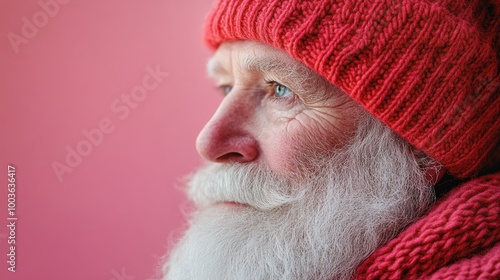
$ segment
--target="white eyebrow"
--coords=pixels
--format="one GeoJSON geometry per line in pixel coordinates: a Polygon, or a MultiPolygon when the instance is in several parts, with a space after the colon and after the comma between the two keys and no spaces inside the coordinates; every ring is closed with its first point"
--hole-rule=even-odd
{"type": "Polygon", "coordinates": [[[244,69],[251,72],[261,72],[278,75],[278,76],[283,78],[283,79],[295,81],[301,77],[303,78],[306,71],[307,67],[294,60],[290,61],[291,60],[286,61],[285,57],[281,57],[278,55],[270,55],[256,56],[252,53],[248,53],[242,56],[241,58],[243,70],[244,69]]]}
{"type": "MultiPolygon", "coordinates": [[[[291,62],[283,60],[285,58],[278,55],[270,55],[256,56],[254,53],[250,52],[242,55],[240,58],[242,69],[251,72],[262,72],[270,74],[273,74],[288,80],[295,81],[304,76],[312,72],[304,65],[296,61],[291,62]]],[[[207,72],[210,77],[214,77],[218,74],[227,72],[215,57],[210,57],[207,63],[207,72]]]]}
{"type": "Polygon", "coordinates": [[[243,68],[251,72],[261,72],[271,76],[271,78],[277,79],[277,82],[282,83],[299,94],[304,94],[320,96],[326,93],[325,88],[328,84],[325,79],[302,63],[298,61],[290,59],[286,54],[256,56],[251,53],[246,53],[241,59],[243,68]]]}
{"type": "MultiPolygon", "coordinates": [[[[261,55],[257,56],[254,52],[246,52],[239,57],[241,64],[241,69],[249,72],[262,73],[269,75],[271,79],[276,79],[276,81],[283,84],[298,93],[312,95],[319,99],[325,98],[332,93],[331,90],[333,86],[328,81],[299,61],[292,60],[285,54],[261,55]]],[[[207,63],[207,72],[210,77],[216,77],[221,74],[227,74],[228,72],[215,57],[211,57],[207,63]]]]}

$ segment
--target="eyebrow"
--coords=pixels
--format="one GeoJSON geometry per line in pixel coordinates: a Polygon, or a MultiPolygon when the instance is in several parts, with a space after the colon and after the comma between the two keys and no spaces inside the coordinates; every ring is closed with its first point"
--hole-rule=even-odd
{"type": "MultiPolygon", "coordinates": [[[[313,102],[329,99],[334,95],[344,95],[341,89],[331,84],[323,77],[313,71],[304,64],[292,58],[285,54],[261,55],[257,56],[252,52],[248,52],[239,57],[243,71],[247,71],[250,73],[263,73],[271,79],[288,87],[296,93],[313,102]]],[[[210,77],[215,78],[219,75],[229,75],[228,71],[215,57],[211,57],[207,64],[207,70],[210,77]]]]}
{"type": "Polygon", "coordinates": [[[286,62],[278,56],[256,56],[249,54],[242,56],[242,67],[246,70],[252,72],[262,72],[267,73],[276,74],[283,77],[289,76],[295,73],[305,72],[297,70],[305,68],[305,66],[301,67],[301,65],[297,62],[286,62]]]}
{"type": "MultiPolygon", "coordinates": [[[[284,81],[296,85],[300,85],[314,72],[297,61],[285,61],[279,56],[272,56],[268,55],[260,56],[256,56],[250,52],[240,57],[242,69],[249,72],[258,73],[260,72],[278,77],[284,81]]],[[[223,67],[215,57],[211,57],[208,61],[207,66],[207,71],[209,76],[213,77],[219,74],[227,74],[228,71],[223,67]]]]}

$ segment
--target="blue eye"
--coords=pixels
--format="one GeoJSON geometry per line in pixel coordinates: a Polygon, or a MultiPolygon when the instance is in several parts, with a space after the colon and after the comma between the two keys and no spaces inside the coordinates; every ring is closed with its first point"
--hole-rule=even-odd
{"type": "Polygon", "coordinates": [[[277,97],[283,97],[288,96],[294,93],[291,90],[285,86],[275,82],[274,85],[274,95],[277,97]]]}

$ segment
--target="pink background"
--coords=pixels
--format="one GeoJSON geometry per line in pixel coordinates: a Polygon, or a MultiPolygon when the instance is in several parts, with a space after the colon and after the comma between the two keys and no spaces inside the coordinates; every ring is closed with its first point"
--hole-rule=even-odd
{"type": "MultiPolygon", "coordinates": [[[[209,52],[202,43],[202,23],[212,4],[212,0],[185,1],[149,0],[65,1],[51,17],[36,0],[0,2],[0,138],[0,279],[70,279],[139,280],[154,279],[158,255],[163,255],[169,245],[169,236],[178,234],[185,221],[180,209],[185,202],[184,194],[178,189],[183,176],[202,163],[194,148],[196,135],[215,110],[220,98],[205,73],[205,65],[209,52]],[[113,123],[114,131],[103,135],[102,143],[97,145],[69,172],[63,173],[60,183],[52,165],[54,161],[66,165],[67,146],[75,149],[87,139],[81,132],[99,128],[99,123],[107,118],[113,123]],[[16,273],[7,272],[7,166],[10,162],[16,166],[17,186],[16,273]],[[141,85],[148,65],[153,69],[157,66],[168,75],[158,87],[148,92],[146,98],[123,119],[110,107],[122,94],[130,95],[133,88],[141,85]],[[24,17],[41,26],[32,38],[23,37],[24,17]],[[8,37],[10,31],[25,39],[16,52],[8,37]]],[[[39,0],[44,3],[55,0],[39,0]]]]}

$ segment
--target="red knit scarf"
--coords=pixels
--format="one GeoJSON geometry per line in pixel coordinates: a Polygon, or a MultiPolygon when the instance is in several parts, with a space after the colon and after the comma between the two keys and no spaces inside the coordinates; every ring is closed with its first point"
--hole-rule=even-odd
{"type": "Polygon", "coordinates": [[[367,259],[363,262],[356,272],[356,279],[500,279],[500,173],[473,180],[462,184],[436,203],[428,214],[407,228],[394,239],[378,249],[367,259]]]}

